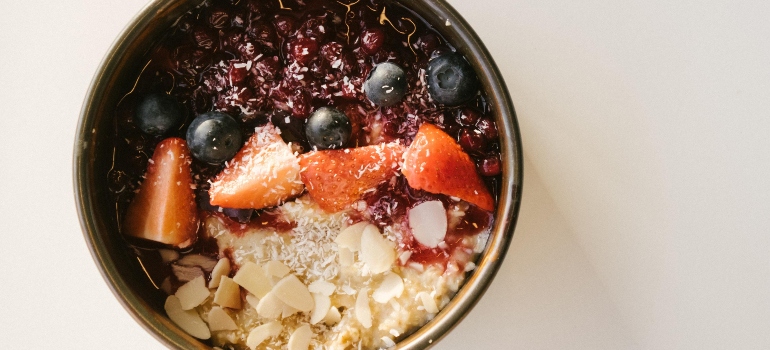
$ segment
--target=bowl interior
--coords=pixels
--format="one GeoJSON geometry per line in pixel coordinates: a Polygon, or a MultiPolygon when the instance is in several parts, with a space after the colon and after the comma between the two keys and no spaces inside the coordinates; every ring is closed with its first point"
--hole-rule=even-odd
{"type": "MultiPolygon", "coordinates": [[[[115,109],[121,98],[132,89],[135,79],[146,63],[143,58],[176,19],[202,1],[159,0],[149,3],[126,28],[105,58],[93,80],[81,113],[74,152],[75,192],[81,224],[94,259],[117,298],[135,319],[153,335],[171,348],[210,348],[184,333],[166,317],[159,298],[146,297],[162,293],[149,282],[139,261],[133,257],[119,232],[115,204],[108,195],[107,177],[113,158],[110,140],[113,134],[115,109]]],[[[521,197],[522,165],[521,143],[514,110],[507,90],[496,66],[478,37],[461,17],[447,4],[440,0],[402,0],[401,3],[425,19],[454,45],[474,65],[493,110],[500,133],[503,163],[503,181],[496,223],[485,252],[478,263],[478,267],[454,299],[432,321],[398,344],[398,349],[420,349],[428,347],[437,341],[459,322],[485,291],[501,263],[512,237],[521,197]]]]}

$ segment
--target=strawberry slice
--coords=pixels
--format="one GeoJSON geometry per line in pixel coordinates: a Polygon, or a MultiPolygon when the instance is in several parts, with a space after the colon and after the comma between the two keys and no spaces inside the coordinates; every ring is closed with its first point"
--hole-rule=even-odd
{"type": "Polygon", "coordinates": [[[316,151],[305,154],[300,157],[301,176],[311,197],[326,211],[335,212],[347,208],[361,198],[364,193],[396,175],[399,167],[399,162],[404,151],[404,147],[396,143],[381,144],[349,149],[316,151]]]}
{"type": "Polygon", "coordinates": [[[179,138],[169,138],[160,142],[156,147],[145,174],[145,178],[133,200],[129,205],[123,224],[123,233],[132,236],[182,248],[190,246],[195,241],[199,222],[191,174],[191,157],[185,141],[179,138]]]}
{"type": "Polygon", "coordinates": [[[488,211],[494,211],[494,201],[487,188],[478,174],[473,162],[453,138],[437,127],[431,124],[426,123],[421,125],[412,143],[405,152],[402,171],[411,187],[434,193],[457,197],[488,211]]]}
{"type": "Polygon", "coordinates": [[[299,176],[300,166],[292,148],[281,139],[279,130],[271,123],[261,127],[257,127],[253,135],[219,174],[212,181],[209,193],[211,204],[227,208],[250,209],[259,209],[278,205],[302,192],[304,188],[299,176]]]}

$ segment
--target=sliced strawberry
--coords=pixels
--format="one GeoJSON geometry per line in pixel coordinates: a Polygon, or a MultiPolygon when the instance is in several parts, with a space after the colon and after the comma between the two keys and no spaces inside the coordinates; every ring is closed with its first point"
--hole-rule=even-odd
{"type": "Polygon", "coordinates": [[[426,123],[421,125],[412,143],[405,152],[402,171],[411,187],[424,190],[433,193],[439,193],[460,198],[485,210],[490,211],[494,210],[494,201],[487,188],[476,171],[474,163],[453,138],[437,127],[431,124],[426,123]]]}
{"type": "Polygon", "coordinates": [[[144,180],[140,186],[139,191],[129,206],[123,224],[123,233],[127,235],[154,241],[182,248],[189,246],[195,241],[199,222],[191,174],[191,157],[185,141],[179,138],[168,138],[158,144],[149,163],[144,180]]]}
{"type": "Polygon", "coordinates": [[[211,204],[227,208],[249,209],[247,208],[259,209],[278,205],[290,198],[299,194],[303,191],[303,184],[299,177],[300,166],[292,148],[281,139],[279,130],[271,124],[256,128],[254,134],[228,164],[212,181],[209,193],[211,204]]]}
{"type": "Polygon", "coordinates": [[[349,149],[316,151],[305,154],[300,157],[300,164],[302,168],[301,176],[311,197],[326,211],[334,212],[347,208],[361,198],[364,193],[396,175],[399,167],[399,162],[404,151],[404,147],[396,143],[389,143],[349,149]]]}

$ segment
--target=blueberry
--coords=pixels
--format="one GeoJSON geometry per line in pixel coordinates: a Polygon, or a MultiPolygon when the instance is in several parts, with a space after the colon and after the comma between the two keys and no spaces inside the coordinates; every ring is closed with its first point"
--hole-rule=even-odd
{"type": "Polygon", "coordinates": [[[196,117],[188,128],[186,135],[188,146],[192,155],[196,158],[204,162],[212,164],[220,164],[232,158],[242,146],[242,135],[238,123],[229,115],[219,112],[207,112],[196,117]]]}
{"type": "Polygon", "coordinates": [[[305,128],[305,133],[311,146],[321,149],[335,149],[340,148],[348,142],[352,132],[352,126],[348,117],[336,108],[328,107],[321,107],[314,112],[307,121],[305,128]]]}
{"type": "Polygon", "coordinates": [[[474,97],[478,89],[478,79],[473,69],[463,56],[457,53],[447,53],[435,58],[428,63],[427,72],[427,88],[433,100],[440,104],[451,106],[457,106],[474,97]]]}
{"type": "Polygon", "coordinates": [[[137,125],[143,132],[151,135],[160,136],[171,130],[179,127],[184,122],[183,113],[181,107],[173,97],[166,94],[159,93],[144,96],[137,107],[135,117],[137,125]]]}
{"type": "Polygon", "coordinates": [[[244,209],[226,208],[222,208],[222,212],[229,217],[236,221],[240,223],[247,223],[249,222],[254,211],[254,209],[244,209]]]}
{"type": "Polygon", "coordinates": [[[379,106],[390,106],[398,102],[403,98],[407,91],[407,83],[405,71],[399,65],[389,62],[383,62],[374,67],[364,84],[364,89],[369,100],[379,106]]]}

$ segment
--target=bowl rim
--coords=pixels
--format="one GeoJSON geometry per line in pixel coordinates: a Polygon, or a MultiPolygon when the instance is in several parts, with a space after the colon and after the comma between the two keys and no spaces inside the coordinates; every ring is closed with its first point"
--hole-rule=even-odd
{"type": "MultiPolygon", "coordinates": [[[[485,93],[491,104],[496,106],[496,122],[501,133],[501,154],[506,155],[503,161],[503,180],[495,226],[474,272],[467,277],[459,291],[437,316],[397,344],[396,349],[425,349],[431,347],[448,334],[472,309],[487,290],[503,262],[513,237],[521,203],[523,179],[523,155],[521,137],[514,107],[502,75],[487,49],[475,32],[456,10],[444,0],[397,0],[407,8],[412,10],[416,3],[438,16],[434,18],[423,16],[437,30],[446,36],[448,31],[462,40],[451,41],[455,47],[461,48],[479,75],[485,93]],[[435,18],[445,23],[443,27],[434,22],[435,18]]],[[[99,65],[87,91],[78,121],[73,153],[73,183],[76,206],[85,241],[99,271],[116,298],[134,319],[155,338],[168,347],[206,349],[210,348],[181,331],[165,317],[157,317],[147,303],[133,293],[120,272],[114,261],[107,259],[108,252],[97,230],[97,225],[91,213],[94,204],[92,198],[94,191],[88,187],[88,168],[92,161],[85,156],[85,151],[94,144],[90,143],[96,111],[93,102],[102,100],[106,93],[104,87],[121,59],[120,53],[127,49],[152,20],[155,15],[169,9],[172,5],[187,2],[183,0],[152,0],[135,15],[112,44],[99,65]]]]}

